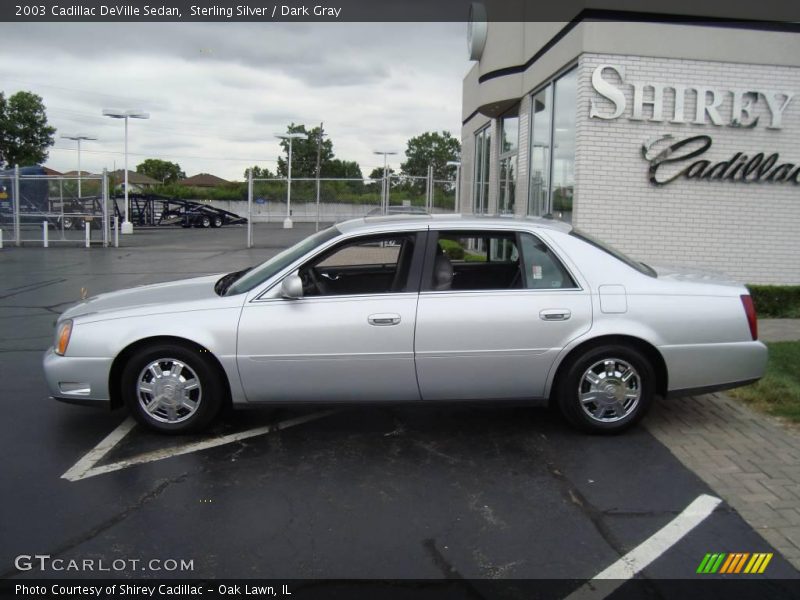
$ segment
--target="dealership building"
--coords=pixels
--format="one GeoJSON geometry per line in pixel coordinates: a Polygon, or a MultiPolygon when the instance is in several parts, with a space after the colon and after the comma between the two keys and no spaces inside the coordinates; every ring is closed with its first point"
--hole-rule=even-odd
{"type": "Polygon", "coordinates": [[[469,52],[474,64],[463,81],[461,204],[462,213],[556,216],[649,264],[717,271],[747,283],[800,284],[800,33],[791,27],[670,20],[627,22],[600,19],[565,22],[486,22],[477,18],[470,23],[469,52]]]}

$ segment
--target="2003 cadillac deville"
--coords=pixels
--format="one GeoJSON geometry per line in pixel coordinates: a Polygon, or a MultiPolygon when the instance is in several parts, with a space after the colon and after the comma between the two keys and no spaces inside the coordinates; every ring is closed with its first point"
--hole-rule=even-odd
{"type": "Polygon", "coordinates": [[[57,320],[55,343],[43,360],[51,395],[64,401],[126,407],[145,425],[168,434],[198,430],[210,424],[225,403],[242,406],[260,403],[347,403],[477,401],[554,402],[572,424],[589,431],[609,433],[624,430],[641,419],[657,395],[675,395],[735,387],[762,377],[768,352],[757,339],[756,314],[745,287],[691,273],[657,272],[559,221],[426,216],[372,217],[346,222],[317,233],[254,268],[222,276],[208,276],[102,294],[71,307],[57,320]]]}

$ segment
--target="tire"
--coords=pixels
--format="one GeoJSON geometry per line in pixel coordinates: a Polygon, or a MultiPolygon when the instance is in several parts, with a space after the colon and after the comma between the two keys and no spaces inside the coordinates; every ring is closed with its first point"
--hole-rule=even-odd
{"type": "Polygon", "coordinates": [[[212,221],[211,226],[214,228],[219,228],[223,226],[224,222],[223,218],[220,216],[215,216],[212,221]]]}
{"type": "Polygon", "coordinates": [[[565,366],[564,376],[560,377],[556,392],[557,404],[564,417],[574,426],[584,431],[599,434],[616,434],[627,430],[642,419],[652,404],[656,386],[655,371],[646,357],[633,347],[613,344],[592,348],[573,358],[565,366]]]}
{"type": "Polygon", "coordinates": [[[226,396],[225,386],[216,366],[208,356],[206,351],[176,344],[160,344],[138,350],[128,361],[123,370],[121,380],[123,401],[137,421],[150,428],[163,433],[178,434],[200,431],[207,427],[218,414],[226,396]],[[145,408],[154,406],[153,411],[145,408]],[[173,369],[177,369],[177,374],[173,374],[173,369]]]}
{"type": "Polygon", "coordinates": [[[206,215],[202,215],[204,216],[199,217],[197,221],[199,227],[205,228],[209,228],[210,227],[212,223],[210,217],[206,215]]]}

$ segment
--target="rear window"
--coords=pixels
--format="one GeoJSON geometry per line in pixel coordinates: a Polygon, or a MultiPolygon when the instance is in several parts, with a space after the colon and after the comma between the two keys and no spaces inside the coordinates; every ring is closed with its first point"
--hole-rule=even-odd
{"type": "Polygon", "coordinates": [[[644,263],[635,260],[606,243],[599,240],[582,231],[573,228],[569,234],[609,254],[642,274],[652,277],[657,277],[656,271],[644,263]]]}

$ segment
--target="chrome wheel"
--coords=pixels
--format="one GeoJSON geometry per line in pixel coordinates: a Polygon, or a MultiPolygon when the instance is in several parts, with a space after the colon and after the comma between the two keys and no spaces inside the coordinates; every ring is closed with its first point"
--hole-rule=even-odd
{"type": "Polygon", "coordinates": [[[196,413],[202,398],[202,389],[200,381],[195,371],[183,362],[173,358],[161,358],[149,363],[138,376],[136,391],[139,405],[150,418],[163,423],[182,423],[196,413]]]}
{"type": "Polygon", "coordinates": [[[631,364],[623,360],[614,358],[608,358],[596,362],[583,373],[578,388],[578,395],[581,407],[585,414],[595,421],[606,423],[613,423],[621,420],[633,412],[639,403],[642,392],[642,385],[639,373],[631,364]]]}

